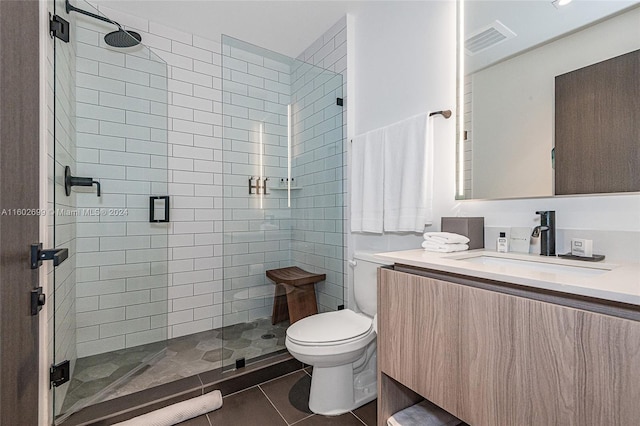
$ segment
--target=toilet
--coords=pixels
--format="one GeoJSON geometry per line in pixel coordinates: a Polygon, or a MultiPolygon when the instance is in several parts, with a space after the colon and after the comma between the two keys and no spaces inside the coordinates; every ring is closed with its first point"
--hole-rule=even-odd
{"type": "Polygon", "coordinates": [[[376,398],[377,394],[376,359],[377,268],[384,264],[369,253],[356,253],[351,263],[354,268],[354,288],[356,311],[347,309],[317,314],[304,318],[287,328],[285,344],[291,355],[301,362],[313,366],[309,405],[310,410],[316,414],[329,415],[339,415],[352,410],[376,398]]]}

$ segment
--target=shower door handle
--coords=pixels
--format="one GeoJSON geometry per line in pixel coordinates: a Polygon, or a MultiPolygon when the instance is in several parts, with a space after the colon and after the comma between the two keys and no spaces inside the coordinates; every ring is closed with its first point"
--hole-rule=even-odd
{"type": "Polygon", "coordinates": [[[150,196],[149,218],[149,222],[154,223],[161,223],[170,221],[170,196],[150,196]],[[156,201],[159,204],[163,204],[163,213],[159,218],[156,212],[157,208],[156,201]]]}

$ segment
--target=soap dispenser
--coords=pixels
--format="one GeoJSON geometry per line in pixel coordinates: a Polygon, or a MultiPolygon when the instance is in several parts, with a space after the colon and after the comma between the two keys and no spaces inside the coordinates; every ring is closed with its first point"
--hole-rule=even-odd
{"type": "Polygon", "coordinates": [[[508,252],[508,240],[505,232],[500,232],[496,242],[496,248],[497,252],[501,252],[505,253],[508,252]]]}

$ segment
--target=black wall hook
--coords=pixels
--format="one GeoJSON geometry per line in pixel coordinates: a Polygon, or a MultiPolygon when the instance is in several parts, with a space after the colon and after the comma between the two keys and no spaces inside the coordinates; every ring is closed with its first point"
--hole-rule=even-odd
{"type": "Polygon", "coordinates": [[[97,187],[97,196],[100,197],[101,195],[100,183],[92,178],[88,177],[75,177],[71,175],[71,170],[69,166],[65,166],[65,192],[67,196],[70,196],[72,186],[92,186],[95,184],[97,187]]]}

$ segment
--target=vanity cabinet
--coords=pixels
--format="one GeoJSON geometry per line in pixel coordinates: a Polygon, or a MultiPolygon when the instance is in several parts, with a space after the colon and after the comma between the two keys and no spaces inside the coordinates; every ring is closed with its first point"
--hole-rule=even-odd
{"type": "Polygon", "coordinates": [[[425,398],[473,426],[576,425],[635,425],[640,417],[640,321],[603,314],[430,277],[381,268],[379,272],[378,361],[379,378],[378,425],[386,425],[386,419],[395,412],[425,398]]]}

